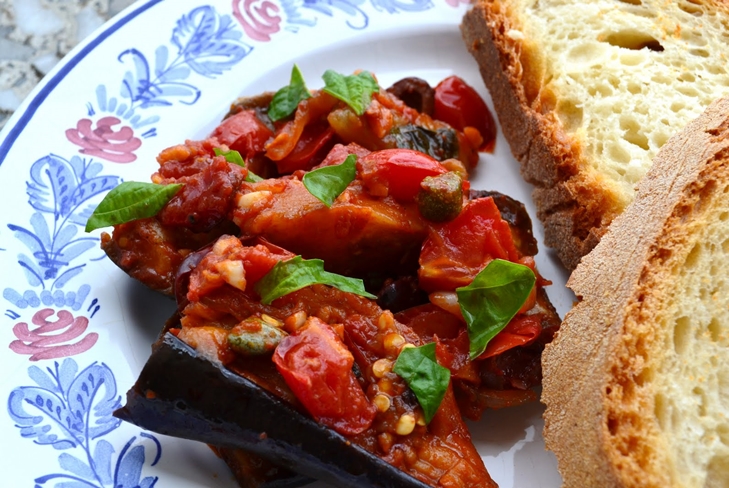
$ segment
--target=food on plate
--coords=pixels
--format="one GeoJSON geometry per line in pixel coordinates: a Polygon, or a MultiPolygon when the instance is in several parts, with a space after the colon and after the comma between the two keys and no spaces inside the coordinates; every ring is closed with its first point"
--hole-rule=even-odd
{"type": "Polygon", "coordinates": [[[228,116],[204,141],[191,141],[162,151],[152,183],[125,182],[108,194],[87,223],[87,230],[114,224],[114,235],[103,234],[102,247],[123,270],[151,287],[174,296],[179,305],[118,416],[153,431],[211,443],[241,479],[262,470],[245,464],[254,455],[287,471],[259,477],[273,487],[283,476],[290,487],[305,481],[293,472],[342,486],[494,486],[462,418],[478,419],[487,408],[502,408],[535,400],[541,379],[541,352],[560,325],[532,256],[538,252],[524,205],[500,193],[471,190],[468,178],[481,150],[493,148],[493,123],[481,98],[461,80],[452,76],[433,88],[412,77],[385,92],[367,71],[348,76],[327,71],[323,90],[309,91],[296,67],[290,84],[275,93],[235,101],[228,116]],[[404,104],[395,92],[425,111],[432,104],[432,117],[404,104]]]}
{"type": "MultiPolygon", "coordinates": [[[[154,289],[169,294],[173,293],[175,272],[187,254],[226,234],[258,235],[304,256],[324,259],[329,271],[358,276],[415,267],[419,245],[427,234],[427,224],[414,203],[422,178],[450,172],[464,180],[478,161],[478,147],[492,146],[495,135],[491,125],[480,130],[469,126],[454,127],[410,107],[390,93],[379,89],[370,73],[344,77],[333,72],[327,77],[333,88],[314,91],[308,96],[285,95],[290,92],[309,94],[296,68],[284,96],[270,94],[240,100],[233,104],[229,115],[205,141],[191,141],[163,150],[158,158],[160,167],[153,177],[152,197],[160,201],[160,192],[174,184],[183,184],[158,213],[116,225],[112,236],[102,234],[102,248],[122,270],[154,289]],[[304,172],[342,164],[350,154],[355,156],[360,177],[330,209],[304,187],[304,172]],[[337,90],[368,99],[368,106],[359,99],[354,108],[336,96],[337,90]],[[347,87],[347,83],[365,87],[358,93],[347,87]],[[235,153],[243,166],[230,166],[235,153]],[[280,114],[282,105],[289,109],[286,117],[280,114]]],[[[443,82],[432,89],[436,107],[466,105],[463,111],[478,121],[489,117],[486,105],[476,106],[472,101],[477,92],[461,81],[456,86],[443,82]]],[[[123,206],[125,201],[147,201],[139,196],[124,195],[116,200],[123,206]]],[[[94,227],[116,224],[120,221],[91,219],[94,227]]]]}
{"type": "Polygon", "coordinates": [[[727,486],[729,476],[729,316],[727,311],[729,232],[729,98],[712,103],[707,111],[664,145],[638,187],[635,200],[613,224],[595,249],[581,261],[568,284],[582,300],[567,316],[554,342],[546,347],[544,358],[545,435],[547,447],[555,452],[566,487],[602,486],[629,487],[669,486],[714,487],[727,486]]]}
{"type": "Polygon", "coordinates": [[[536,186],[534,194],[540,220],[544,223],[546,245],[555,248],[566,267],[572,270],[599,240],[611,222],[634,199],[634,185],[643,177],[660,147],[718,97],[729,92],[729,72],[726,67],[729,9],[725,2],[702,0],[657,1],[478,0],[465,16],[461,28],[466,45],[477,61],[491,95],[504,134],[521,166],[523,177],[536,186]]]}

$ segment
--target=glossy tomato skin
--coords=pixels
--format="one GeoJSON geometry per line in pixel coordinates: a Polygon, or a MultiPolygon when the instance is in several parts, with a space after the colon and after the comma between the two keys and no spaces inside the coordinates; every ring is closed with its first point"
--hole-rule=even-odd
{"type": "Polygon", "coordinates": [[[520,256],[515,246],[509,225],[502,217],[492,198],[488,197],[469,201],[459,216],[444,225],[434,227],[422,247],[420,257],[419,281],[421,288],[430,293],[437,291],[452,291],[459,287],[466,286],[471,283],[476,275],[493,259],[501,259],[518,262],[520,256]]]}
{"type": "Polygon", "coordinates": [[[344,435],[354,435],[364,432],[373,422],[377,410],[367,398],[352,370],[354,359],[351,353],[331,327],[318,318],[310,317],[305,324],[292,335],[282,340],[276,349],[273,360],[285,381],[310,414],[319,422],[344,435]]]}
{"type": "Polygon", "coordinates": [[[458,76],[451,76],[440,82],[435,89],[435,99],[434,118],[447,123],[458,130],[463,132],[466,127],[473,127],[479,131],[483,141],[479,149],[483,151],[492,152],[496,136],[496,126],[492,115],[487,105],[474,89],[458,76]]]}
{"type": "Polygon", "coordinates": [[[413,202],[419,191],[421,182],[428,176],[435,176],[446,173],[447,169],[433,158],[418,151],[407,149],[387,149],[373,152],[358,160],[357,164],[358,172],[365,186],[373,196],[385,196],[389,195],[401,202],[413,202]]]}
{"type": "Polygon", "coordinates": [[[257,117],[254,110],[244,110],[224,120],[213,132],[211,136],[217,138],[219,142],[226,145],[232,150],[238,151],[243,157],[247,159],[264,150],[265,143],[273,136],[273,132],[257,117]]]}

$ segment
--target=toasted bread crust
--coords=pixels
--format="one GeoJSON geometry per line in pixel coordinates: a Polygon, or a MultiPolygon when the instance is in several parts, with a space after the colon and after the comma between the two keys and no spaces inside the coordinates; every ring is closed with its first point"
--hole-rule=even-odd
{"type": "Polygon", "coordinates": [[[539,217],[545,228],[545,243],[556,250],[562,262],[569,270],[573,270],[581,258],[595,246],[611,221],[623,209],[613,191],[588,169],[581,150],[581,143],[563,132],[561,124],[550,111],[551,95],[542,85],[543,63],[538,47],[519,37],[510,36],[512,31],[519,31],[518,18],[510,14],[499,1],[483,0],[474,5],[464,18],[460,29],[466,45],[479,64],[481,74],[492,97],[502,130],[516,159],[521,163],[521,170],[523,178],[536,187],[533,194],[539,217]]]}
{"type": "Polygon", "coordinates": [[[677,480],[675,457],[655,415],[657,388],[649,372],[666,355],[665,332],[659,328],[667,322],[669,297],[675,296],[677,270],[684,266],[695,244],[698,232],[717,217],[713,205],[721,200],[726,208],[725,190],[729,189],[729,99],[721,99],[710,106],[703,115],[670,140],[659,152],[650,171],[641,181],[635,201],[614,222],[597,247],[582,261],[567,283],[582,300],[566,317],[554,342],[548,346],[543,356],[544,384],[542,401],[548,406],[545,415],[545,436],[547,447],[556,453],[565,487],[599,486],[604,487],[657,487],[674,486],[677,480]]]}

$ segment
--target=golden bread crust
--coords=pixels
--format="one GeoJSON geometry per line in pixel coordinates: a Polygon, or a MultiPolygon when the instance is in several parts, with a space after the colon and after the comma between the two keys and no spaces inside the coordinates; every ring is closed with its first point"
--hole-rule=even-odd
{"type": "Polygon", "coordinates": [[[704,439],[669,439],[658,418],[661,378],[656,377],[657,366],[669,355],[666,338],[672,334],[664,329],[677,311],[669,310],[679,296],[688,290],[679,289],[678,273],[690,258],[701,230],[718,219],[714,208],[727,208],[726,192],[729,188],[729,98],[714,102],[704,114],[671,139],[659,152],[648,174],[641,180],[634,202],[618,217],[593,251],[585,257],[572,275],[568,284],[582,300],[567,315],[554,342],[547,346],[543,356],[544,386],[542,400],[547,406],[545,417],[545,436],[547,447],[556,453],[565,487],[655,487],[678,486],[677,479],[685,474],[680,472],[673,442],[700,444],[704,439]]]}
{"type": "Polygon", "coordinates": [[[498,1],[478,1],[465,16],[461,25],[461,32],[466,45],[479,64],[481,74],[493,100],[500,124],[514,156],[521,164],[521,172],[525,180],[536,187],[533,194],[539,217],[545,228],[545,244],[556,249],[561,260],[569,270],[573,270],[581,258],[595,246],[611,221],[623,208],[615,192],[590,169],[582,153],[580,141],[567,135],[551,110],[555,98],[542,84],[544,61],[538,47],[527,40],[510,34],[519,30],[518,18],[498,1]]]}

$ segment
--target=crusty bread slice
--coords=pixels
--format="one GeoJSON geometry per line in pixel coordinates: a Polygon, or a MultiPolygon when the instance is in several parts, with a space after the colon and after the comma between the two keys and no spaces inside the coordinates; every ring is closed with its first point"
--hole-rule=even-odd
{"type": "Polygon", "coordinates": [[[705,113],[673,138],[660,150],[649,172],[639,184],[635,200],[614,222],[597,247],[581,261],[568,283],[581,301],[568,313],[554,342],[547,346],[543,358],[546,444],[556,454],[565,487],[729,487],[729,97],[713,103],[705,113]]]}
{"type": "Polygon", "coordinates": [[[478,62],[484,81],[492,96],[500,124],[515,156],[521,163],[524,178],[536,186],[534,194],[539,216],[545,227],[547,245],[556,248],[562,261],[571,271],[588,251],[597,243],[611,221],[633,200],[634,186],[646,172],[660,147],[715,99],[729,92],[729,4],[724,0],[478,0],[464,18],[461,29],[466,44],[478,62]]]}

